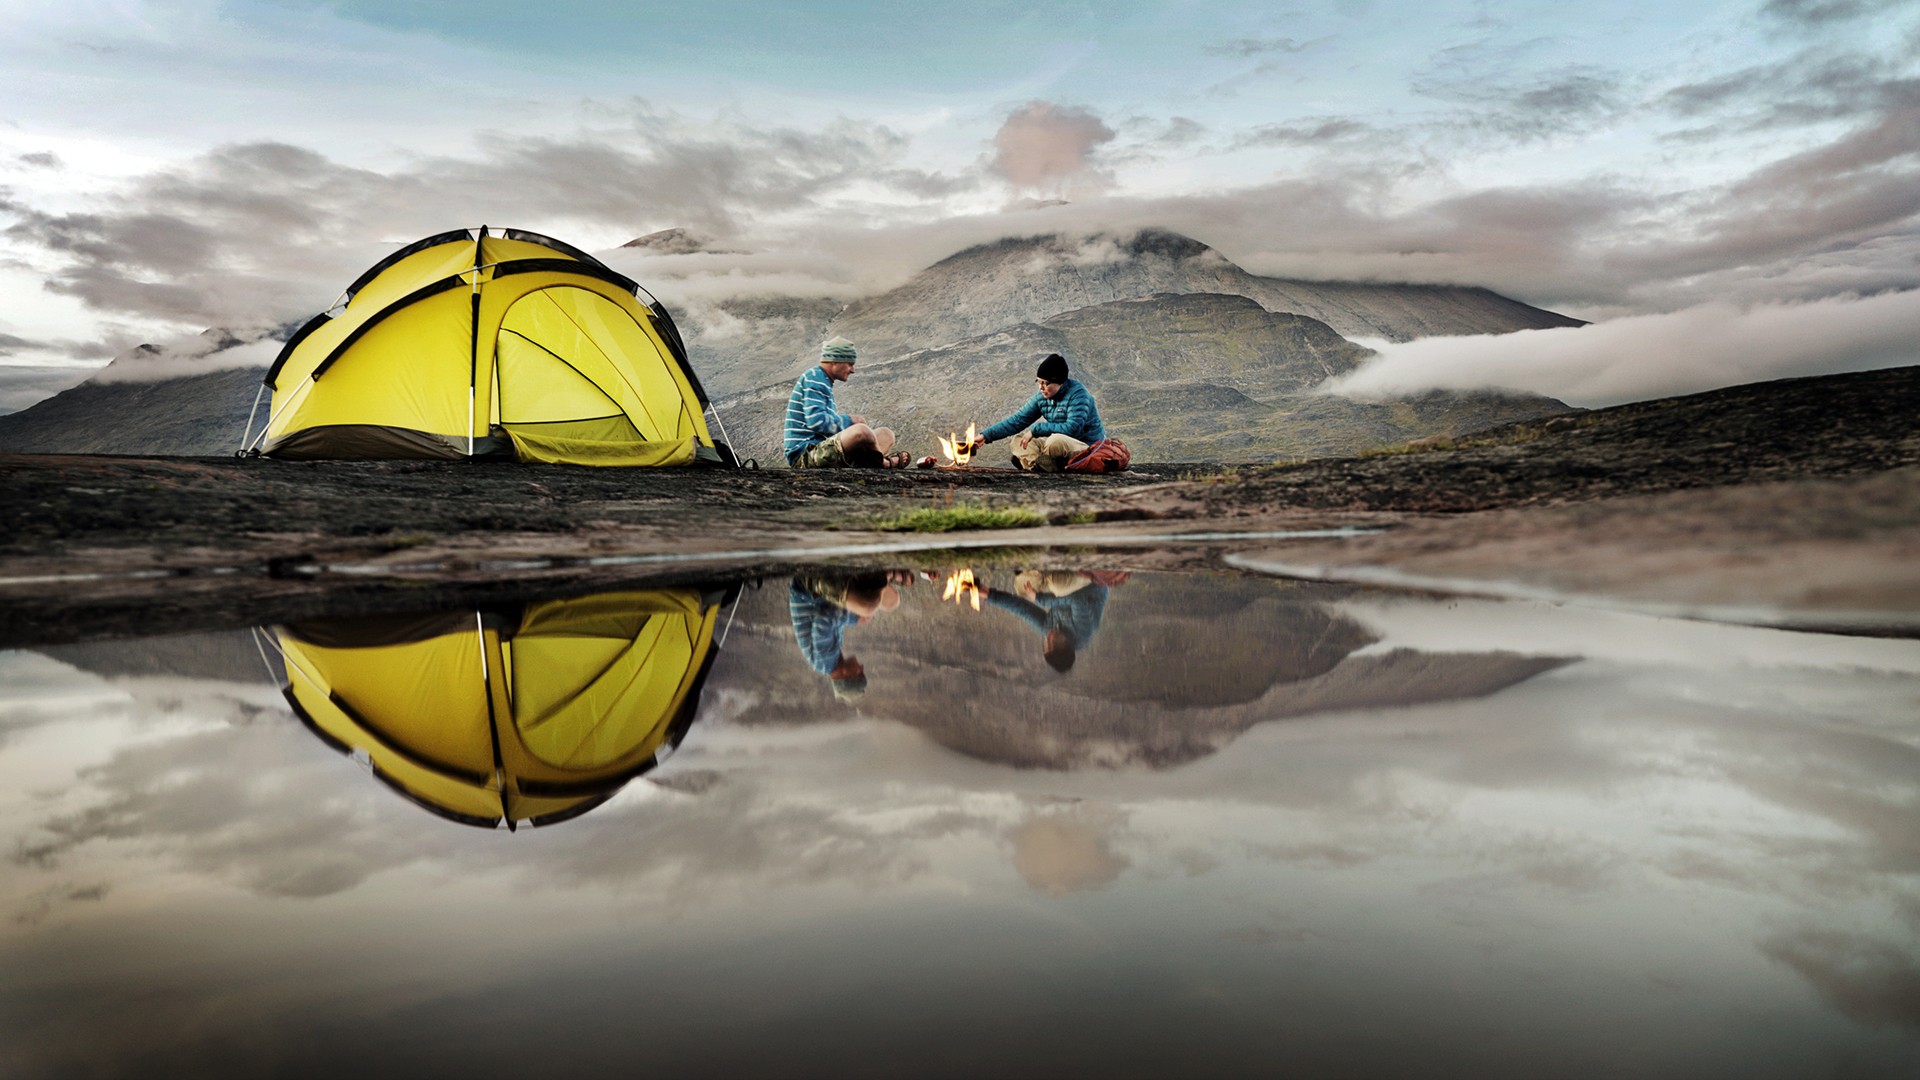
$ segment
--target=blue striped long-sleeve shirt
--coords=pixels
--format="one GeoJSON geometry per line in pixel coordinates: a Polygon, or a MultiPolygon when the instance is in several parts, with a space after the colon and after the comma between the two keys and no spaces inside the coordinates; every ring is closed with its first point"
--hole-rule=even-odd
{"type": "Polygon", "coordinates": [[[1035,436],[1063,434],[1090,445],[1107,437],[1091,393],[1078,380],[1068,379],[1057,398],[1050,399],[1038,392],[1017,412],[981,432],[987,442],[1002,440],[1018,433],[1032,424],[1035,436]]]}
{"type": "Polygon", "coordinates": [[[791,393],[786,413],[783,444],[784,452],[790,461],[796,454],[817,442],[836,434],[851,424],[851,416],[836,411],[831,380],[822,367],[813,366],[797,379],[791,393]]]}
{"type": "Polygon", "coordinates": [[[796,579],[790,587],[789,601],[790,617],[797,643],[809,666],[821,674],[830,675],[841,661],[844,629],[858,623],[858,617],[833,601],[820,597],[796,579]]]}

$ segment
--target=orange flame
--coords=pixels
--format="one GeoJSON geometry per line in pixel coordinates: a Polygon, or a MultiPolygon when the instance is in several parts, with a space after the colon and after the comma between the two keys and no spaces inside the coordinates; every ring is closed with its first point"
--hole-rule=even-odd
{"type": "Polygon", "coordinates": [[[947,578],[941,600],[952,600],[958,603],[970,601],[973,611],[981,611],[980,589],[970,568],[953,571],[947,578]]]}
{"type": "Polygon", "coordinates": [[[974,452],[973,443],[976,437],[976,425],[970,422],[964,441],[951,433],[949,437],[937,439],[947,460],[945,466],[956,467],[968,464],[974,452]]]}

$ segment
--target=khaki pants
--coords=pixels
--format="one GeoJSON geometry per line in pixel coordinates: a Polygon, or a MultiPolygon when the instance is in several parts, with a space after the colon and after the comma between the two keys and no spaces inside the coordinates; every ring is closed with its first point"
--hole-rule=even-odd
{"type": "Polygon", "coordinates": [[[799,451],[789,463],[791,468],[833,468],[848,467],[852,465],[837,438],[829,437],[799,451]]]}
{"type": "Polygon", "coordinates": [[[1088,444],[1061,434],[1033,438],[1024,449],[1015,440],[1012,451],[1013,461],[1023,470],[1053,472],[1063,471],[1067,463],[1089,448],[1088,444]]]}

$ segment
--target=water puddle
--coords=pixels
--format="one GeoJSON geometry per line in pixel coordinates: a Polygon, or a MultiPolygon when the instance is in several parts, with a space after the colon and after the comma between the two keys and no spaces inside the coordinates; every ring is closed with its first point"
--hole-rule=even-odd
{"type": "Polygon", "coordinates": [[[1494,599],[1449,599],[1237,573],[1148,573],[984,555],[548,599],[477,609],[299,621],[223,632],[0,652],[0,838],[11,857],[0,891],[0,1072],[24,1075],[205,1071],[314,1075],[566,1067],[571,1072],[984,1075],[1269,1072],[1277,1061],[1310,1075],[1912,1075],[1920,1055],[1920,644],[1494,599]]]}

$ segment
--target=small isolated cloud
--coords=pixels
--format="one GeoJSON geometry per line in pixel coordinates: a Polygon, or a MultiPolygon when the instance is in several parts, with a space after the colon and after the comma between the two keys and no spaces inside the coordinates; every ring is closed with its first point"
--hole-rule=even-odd
{"type": "Polygon", "coordinates": [[[1870,116],[1911,107],[1920,100],[1920,81],[1904,76],[1901,65],[1883,58],[1854,53],[1837,53],[1815,48],[1774,63],[1756,65],[1671,88],[1659,97],[1656,103],[1681,119],[1706,119],[1707,125],[1668,136],[1679,141],[1704,141],[1730,133],[1773,129],[1870,116]]]}
{"type": "Polygon", "coordinates": [[[52,152],[33,152],[19,155],[15,158],[21,164],[32,168],[57,170],[63,167],[62,159],[56,154],[52,152]]]}
{"type": "Polygon", "coordinates": [[[1667,314],[1625,317],[1583,327],[1525,331],[1507,335],[1427,338],[1405,343],[1373,343],[1380,353],[1350,375],[1323,385],[1327,392],[1367,398],[1438,389],[1463,390],[1493,388],[1546,394],[1582,406],[1602,406],[1773,379],[1920,364],[1920,290],[1860,298],[1836,298],[1800,304],[1768,304],[1744,309],[1728,303],[1711,303],[1667,314]]]}
{"type": "Polygon", "coordinates": [[[1466,62],[1444,64],[1412,81],[1414,91],[1422,95],[1470,107],[1468,112],[1448,120],[1444,126],[1457,130],[1481,132],[1521,141],[1555,137],[1603,123],[1626,107],[1622,80],[1619,74],[1588,65],[1576,65],[1524,77],[1483,73],[1477,66],[1466,62]]]}
{"type": "Polygon", "coordinates": [[[1263,56],[1299,53],[1309,46],[1292,38],[1240,38],[1232,41],[1206,46],[1204,51],[1209,54],[1245,59],[1263,56]]]}
{"type": "Polygon", "coordinates": [[[1190,118],[1175,116],[1169,121],[1157,141],[1168,146],[1186,146],[1198,141],[1206,134],[1206,126],[1190,118]]]}
{"type": "Polygon", "coordinates": [[[1762,9],[1764,14],[1797,26],[1814,27],[1849,21],[1865,15],[1899,6],[1907,0],[1767,0],[1762,9]]]}
{"type": "Polygon", "coordinates": [[[992,170],[1021,190],[1056,193],[1095,191],[1109,187],[1111,181],[1098,167],[1094,157],[1098,149],[1115,138],[1116,133],[1088,109],[1035,100],[1012,113],[996,134],[992,170]]]}
{"type": "Polygon", "coordinates": [[[1318,121],[1308,121],[1292,124],[1263,124],[1236,138],[1233,145],[1237,148],[1256,146],[1318,146],[1344,140],[1350,140],[1370,133],[1372,129],[1366,124],[1346,118],[1334,118],[1318,121]]]}

